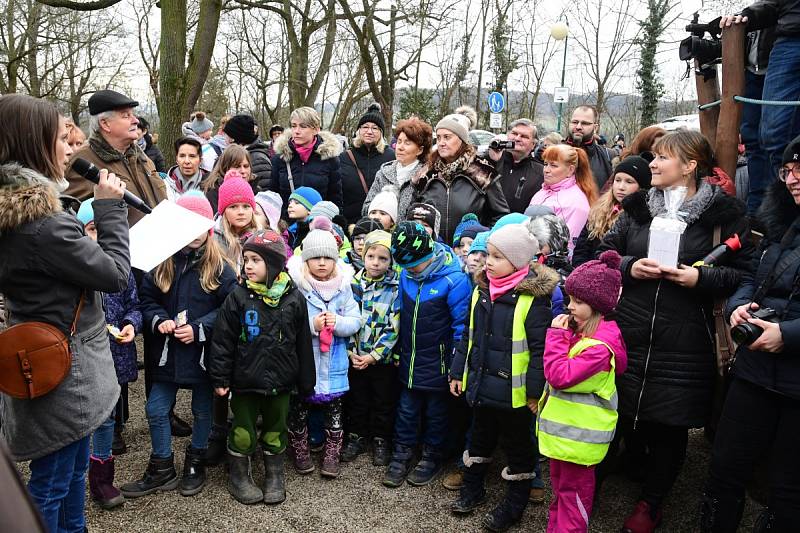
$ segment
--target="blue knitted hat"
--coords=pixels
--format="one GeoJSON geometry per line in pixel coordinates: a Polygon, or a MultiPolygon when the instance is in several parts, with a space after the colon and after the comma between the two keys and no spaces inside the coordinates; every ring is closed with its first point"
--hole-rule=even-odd
{"type": "Polygon", "coordinates": [[[481,252],[488,255],[488,247],[487,249],[488,238],[491,232],[489,231],[483,231],[476,235],[470,248],[470,253],[474,253],[481,252]]]}
{"type": "Polygon", "coordinates": [[[295,200],[306,208],[310,212],[313,207],[318,203],[322,201],[322,198],[319,192],[310,187],[304,186],[297,188],[289,197],[290,200],[295,200]]]}
{"type": "Polygon", "coordinates": [[[491,230],[491,232],[494,232],[506,225],[513,224],[523,224],[529,222],[529,217],[526,216],[520,213],[510,213],[500,218],[495,224],[491,230]]]}
{"type": "Polygon", "coordinates": [[[477,226],[481,226],[477,216],[473,213],[466,213],[461,219],[461,220],[455,229],[453,239],[453,246],[456,247],[460,245],[461,236],[466,229],[471,228],[477,226]]]}
{"type": "Polygon", "coordinates": [[[89,198],[81,203],[78,211],[76,216],[81,223],[85,226],[94,220],[93,203],[93,198],[89,198]]]}

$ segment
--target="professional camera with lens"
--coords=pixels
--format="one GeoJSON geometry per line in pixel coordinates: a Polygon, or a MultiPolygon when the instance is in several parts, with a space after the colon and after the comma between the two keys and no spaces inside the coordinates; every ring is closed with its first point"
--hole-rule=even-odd
{"type": "Polygon", "coordinates": [[[720,37],[722,31],[719,25],[721,19],[720,17],[706,24],[702,24],[698,22],[699,13],[695,13],[692,22],[685,28],[691,35],[680,42],[679,49],[679,56],[682,61],[688,61],[696,58],[701,66],[706,66],[711,65],[721,60],[722,54],[722,45],[720,37]],[[706,33],[710,34],[710,38],[703,38],[706,33]]]}
{"type": "MultiPolygon", "coordinates": [[[[731,329],[730,333],[733,341],[740,345],[751,345],[763,332],[763,328],[749,322],[745,322],[731,329]]],[[[751,317],[773,323],[778,323],[778,314],[774,309],[765,307],[757,310],[748,311],[751,317]]]]}
{"type": "Polygon", "coordinates": [[[507,140],[492,140],[489,145],[489,149],[495,150],[514,149],[515,145],[515,141],[507,140]]]}

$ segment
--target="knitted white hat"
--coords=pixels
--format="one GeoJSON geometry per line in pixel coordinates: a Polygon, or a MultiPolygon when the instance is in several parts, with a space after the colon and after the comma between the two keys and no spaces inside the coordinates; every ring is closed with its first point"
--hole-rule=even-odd
{"type": "Polygon", "coordinates": [[[335,237],[328,231],[317,229],[310,231],[302,242],[302,250],[301,254],[303,262],[318,257],[327,257],[336,260],[339,258],[337,245],[335,237]]]}
{"type": "Polygon", "coordinates": [[[393,222],[397,223],[398,217],[398,198],[393,188],[387,189],[385,188],[373,198],[368,208],[368,214],[374,210],[379,210],[388,213],[391,217],[393,222]]]}

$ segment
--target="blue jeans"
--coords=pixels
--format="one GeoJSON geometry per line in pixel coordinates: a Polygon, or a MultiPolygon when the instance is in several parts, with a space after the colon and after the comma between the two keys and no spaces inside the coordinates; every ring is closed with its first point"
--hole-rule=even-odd
{"type": "MultiPolygon", "coordinates": [[[[159,458],[167,458],[172,455],[171,438],[171,430],[169,418],[169,413],[175,401],[178,389],[178,384],[163,382],[154,382],[145,408],[150,430],[153,456],[159,458]]],[[[210,384],[204,383],[192,385],[192,401],[193,427],[191,445],[195,450],[203,450],[207,448],[212,420],[212,403],[213,391],[210,384]]]]}
{"type": "MultiPolygon", "coordinates": [[[[747,209],[748,215],[755,215],[762,201],[767,188],[772,179],[772,175],[767,154],[761,147],[759,133],[762,115],[762,106],[753,104],[743,104],[742,119],[740,129],[741,138],[746,150],[749,181],[747,200],[747,209]]],[[[757,99],[762,98],[765,76],[746,71],[745,97],[757,99]]]]}
{"type": "Polygon", "coordinates": [[[96,458],[104,461],[112,456],[112,446],[114,434],[115,422],[115,412],[112,412],[109,418],[100,425],[95,431],[92,436],[92,455],[96,458]]]}
{"type": "Polygon", "coordinates": [[[85,504],[85,479],[89,461],[89,445],[90,437],[87,436],[79,440],[45,456],[31,461],[30,466],[31,474],[28,486],[28,490],[37,506],[49,531],[53,533],[83,533],[85,526],[84,508],[85,504]]]}
{"type": "MultiPolygon", "coordinates": [[[[780,37],[776,41],[770,54],[768,67],[762,94],[763,100],[792,101],[800,100],[800,40],[794,37],[780,37]]],[[[763,106],[761,112],[760,135],[761,148],[765,151],[768,159],[770,175],[763,178],[765,189],[777,179],[777,172],[781,165],[782,155],[785,148],[800,132],[800,108],[784,106],[763,106]]],[[[760,180],[763,176],[755,176],[750,173],[751,185],[754,179],[760,180]]]]}
{"type": "Polygon", "coordinates": [[[396,417],[394,443],[412,447],[418,444],[420,421],[423,428],[423,443],[430,448],[442,451],[448,431],[448,391],[425,391],[413,389],[403,388],[401,392],[396,417]]]}

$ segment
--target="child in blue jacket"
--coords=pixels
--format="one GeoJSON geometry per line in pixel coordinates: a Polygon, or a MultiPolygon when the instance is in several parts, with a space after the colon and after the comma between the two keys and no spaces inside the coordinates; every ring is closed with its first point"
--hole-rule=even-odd
{"type": "Polygon", "coordinates": [[[299,474],[306,474],[315,470],[309,454],[308,438],[308,413],[311,405],[319,405],[324,412],[326,441],[320,473],[326,477],[338,478],[340,467],[340,454],[343,441],[342,408],[342,398],[349,389],[347,342],[349,337],[357,332],[361,325],[361,313],[353,297],[351,282],[353,275],[352,268],[339,259],[339,252],[336,240],[331,232],[323,229],[312,229],[303,241],[301,255],[294,255],[287,264],[288,272],[306,301],[314,351],[316,382],[313,395],[302,397],[296,396],[291,399],[288,425],[290,446],[292,450],[295,467],[299,474]]]}
{"type": "Polygon", "coordinates": [[[419,222],[406,221],[397,226],[392,236],[392,257],[402,268],[399,296],[400,303],[399,368],[398,373],[402,388],[396,417],[393,455],[382,484],[397,488],[407,477],[411,485],[424,485],[430,483],[442,471],[444,446],[448,430],[448,372],[455,344],[461,337],[469,301],[470,285],[458,259],[448,247],[435,242],[419,222]],[[417,444],[420,420],[424,428],[422,457],[410,474],[412,457],[417,444]]]}

